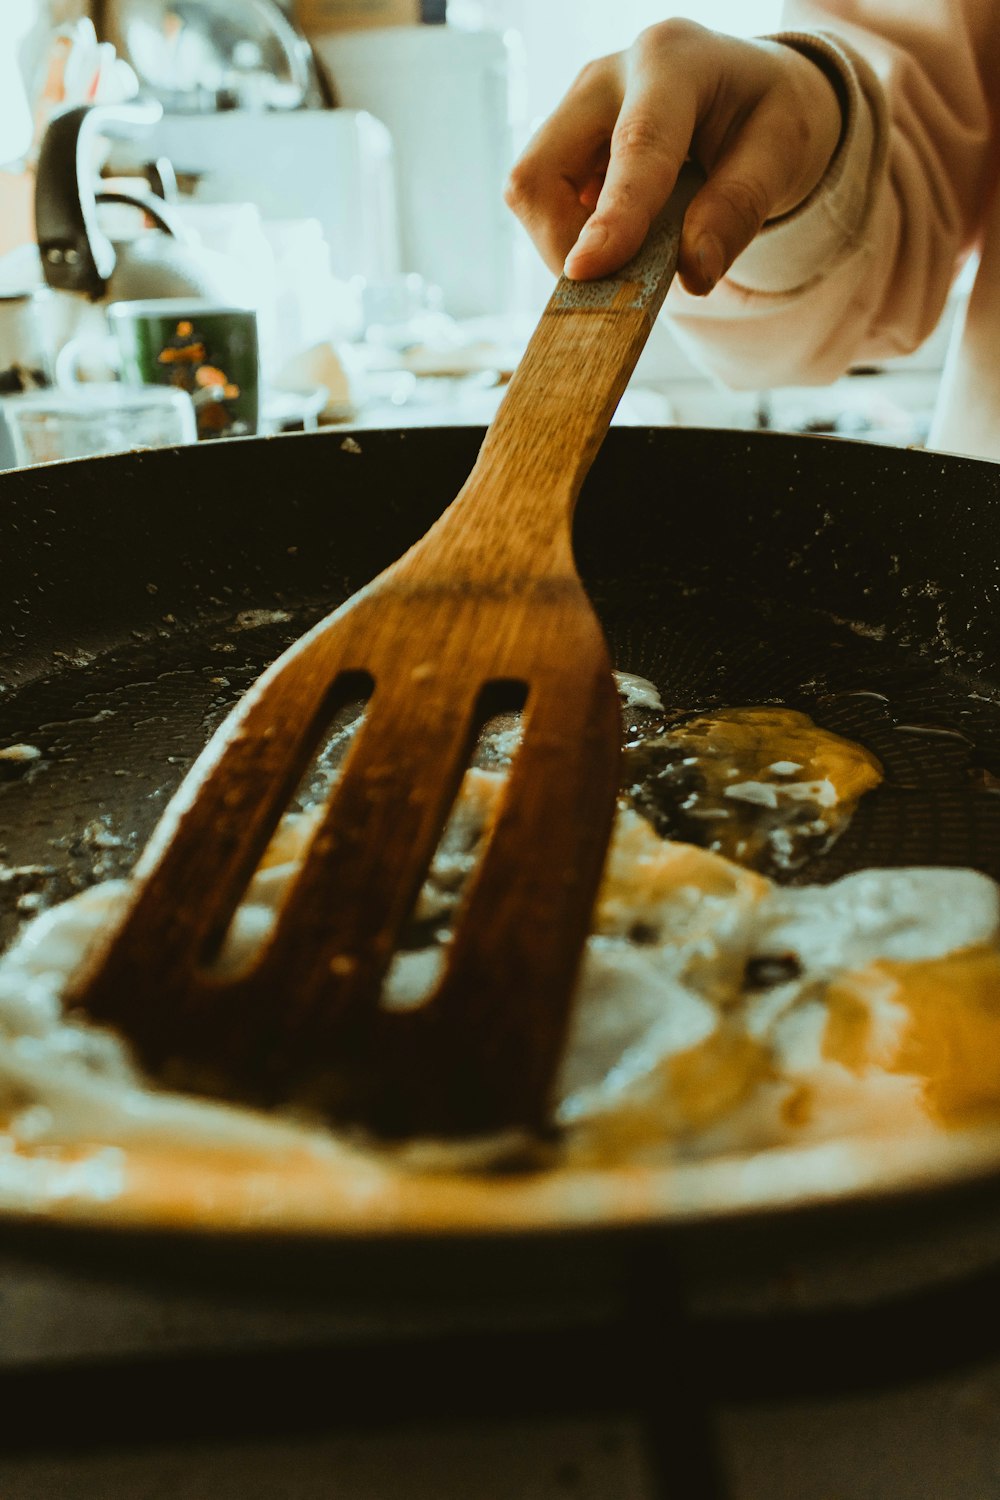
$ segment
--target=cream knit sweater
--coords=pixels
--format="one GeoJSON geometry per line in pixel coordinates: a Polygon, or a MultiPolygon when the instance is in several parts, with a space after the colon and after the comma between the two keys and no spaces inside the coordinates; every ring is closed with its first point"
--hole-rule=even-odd
{"type": "Polygon", "coordinates": [[[842,79],[847,114],[841,145],[820,187],[792,214],[767,226],[708,299],[695,299],[675,286],[668,305],[677,327],[695,344],[702,361],[727,384],[744,388],[833,381],[852,364],[911,351],[931,333],[941,315],[951,284],[968,255],[978,251],[979,263],[966,315],[952,346],[931,439],[933,447],[1000,459],[1000,28],[1000,0],[800,0],[786,6],[783,40],[807,52],[842,79]]]}

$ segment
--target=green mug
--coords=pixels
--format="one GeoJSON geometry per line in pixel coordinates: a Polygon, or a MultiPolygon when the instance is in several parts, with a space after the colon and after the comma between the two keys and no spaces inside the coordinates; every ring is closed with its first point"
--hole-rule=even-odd
{"type": "Polygon", "coordinates": [[[122,378],[126,383],[170,385],[186,391],[194,402],[199,439],[250,435],[258,430],[260,397],[259,353],[256,314],[252,309],[223,306],[193,297],[113,302],[107,309],[108,322],[117,347],[122,378]]]}

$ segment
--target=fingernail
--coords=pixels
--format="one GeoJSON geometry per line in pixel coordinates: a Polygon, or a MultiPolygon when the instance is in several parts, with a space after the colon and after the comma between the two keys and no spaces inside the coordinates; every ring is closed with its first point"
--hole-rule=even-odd
{"type": "Polygon", "coordinates": [[[582,253],[591,253],[598,252],[604,248],[608,240],[608,232],[604,225],[588,222],[584,227],[577,241],[566,260],[566,267],[577,256],[582,253]]]}
{"type": "Polygon", "coordinates": [[[695,259],[705,284],[706,291],[711,290],[720,279],[724,271],[724,254],[722,245],[714,234],[704,232],[697,242],[695,249],[695,259]]]}

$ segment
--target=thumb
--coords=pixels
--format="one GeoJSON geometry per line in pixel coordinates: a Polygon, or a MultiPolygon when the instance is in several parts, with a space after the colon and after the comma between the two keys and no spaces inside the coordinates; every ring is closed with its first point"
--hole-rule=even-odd
{"type": "Polygon", "coordinates": [[[692,201],[685,218],[679,264],[680,275],[688,290],[699,295],[709,292],[769,220],[791,211],[806,197],[816,183],[803,177],[801,165],[788,150],[788,121],[782,110],[763,108],[754,111],[727,152],[712,169],[707,180],[692,201]]]}

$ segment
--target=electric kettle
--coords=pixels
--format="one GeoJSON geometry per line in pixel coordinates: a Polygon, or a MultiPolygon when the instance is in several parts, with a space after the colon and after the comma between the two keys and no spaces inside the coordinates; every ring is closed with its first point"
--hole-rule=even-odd
{"type": "Polygon", "coordinates": [[[167,201],[153,195],[99,189],[95,144],[101,135],[129,135],[156,124],[163,112],[159,103],[134,101],[126,104],[73,106],[53,116],[43,137],[36,171],[35,210],[36,233],[43,274],[48,285],[58,290],[81,294],[92,302],[108,303],[136,299],[191,297],[235,305],[253,305],[245,269],[229,257],[192,243],[167,201]],[[98,220],[101,202],[131,203],[143,209],[157,227],[143,230],[129,240],[113,242],[98,220]]]}

